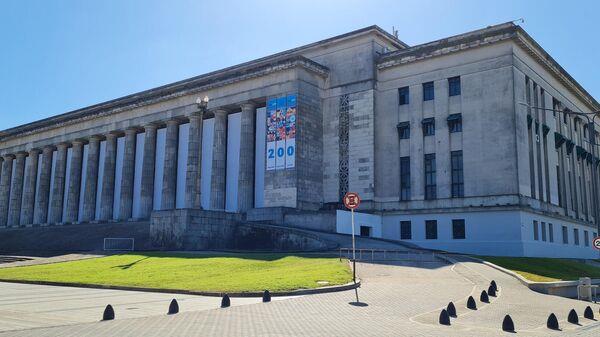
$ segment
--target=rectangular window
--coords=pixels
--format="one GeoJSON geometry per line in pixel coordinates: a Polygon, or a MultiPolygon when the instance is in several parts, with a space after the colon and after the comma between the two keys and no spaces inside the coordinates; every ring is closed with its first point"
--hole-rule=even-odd
{"type": "Polygon", "coordinates": [[[427,220],[425,221],[426,231],[426,239],[437,239],[437,221],[435,220],[427,220]]]}
{"type": "Polygon", "coordinates": [[[401,240],[411,240],[412,238],[412,234],[411,221],[401,221],[400,224],[400,236],[401,240]]]}
{"type": "Polygon", "coordinates": [[[462,132],[462,116],[461,112],[456,114],[452,114],[447,118],[449,130],[450,133],[462,132]]]}
{"type": "Polygon", "coordinates": [[[452,187],[451,185],[452,191],[452,197],[464,197],[464,189],[463,166],[463,151],[451,151],[451,169],[452,187]]]}
{"type": "Polygon", "coordinates": [[[369,226],[360,226],[360,236],[365,237],[370,237],[371,235],[371,227],[369,226]]]}
{"type": "Polygon", "coordinates": [[[539,233],[538,222],[534,220],[533,223],[533,236],[534,240],[538,241],[539,239],[539,233]]]}
{"type": "Polygon", "coordinates": [[[576,228],[573,229],[574,241],[574,245],[579,245],[579,230],[576,228]]]}
{"type": "Polygon", "coordinates": [[[549,242],[554,242],[553,229],[553,225],[552,223],[548,223],[548,230],[549,238],[549,242]]]}
{"type": "Polygon", "coordinates": [[[562,234],[563,244],[568,244],[569,240],[568,239],[568,231],[566,226],[562,226],[562,234]]]}
{"type": "Polygon", "coordinates": [[[435,99],[434,98],[434,83],[432,82],[426,82],[428,83],[423,83],[423,101],[427,101],[435,99]]]}
{"type": "Polygon", "coordinates": [[[449,96],[456,96],[461,95],[461,85],[460,76],[456,76],[458,77],[453,77],[448,79],[449,89],[449,96]]]}
{"type": "Polygon", "coordinates": [[[397,125],[398,135],[399,133],[399,139],[409,139],[410,137],[410,122],[402,122],[397,125]]]}
{"type": "Polygon", "coordinates": [[[453,219],[452,221],[453,239],[465,239],[466,236],[465,231],[465,220],[463,219],[453,219]]]}
{"type": "Polygon", "coordinates": [[[431,136],[435,135],[435,119],[433,118],[425,118],[422,122],[423,131],[423,135],[426,136],[431,136]]]}
{"type": "Polygon", "coordinates": [[[410,161],[410,157],[401,157],[400,160],[400,200],[405,201],[411,199],[411,188],[410,161]]]}
{"type": "Polygon", "coordinates": [[[547,240],[546,233],[546,224],[545,222],[541,222],[541,233],[542,241],[546,241],[547,240]]]}
{"type": "Polygon", "coordinates": [[[425,180],[425,199],[428,200],[437,199],[436,186],[436,165],[435,154],[426,154],[424,158],[425,180]]]}
{"type": "Polygon", "coordinates": [[[587,248],[589,245],[589,234],[587,230],[584,230],[584,244],[587,248]]]}
{"type": "Polygon", "coordinates": [[[403,87],[398,89],[399,97],[399,105],[404,105],[409,104],[409,87],[407,86],[408,87],[403,87]]]}

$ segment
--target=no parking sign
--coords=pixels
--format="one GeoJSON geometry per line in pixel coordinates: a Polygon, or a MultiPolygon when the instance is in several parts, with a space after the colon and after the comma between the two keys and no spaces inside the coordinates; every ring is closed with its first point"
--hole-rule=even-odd
{"type": "Polygon", "coordinates": [[[597,237],[593,239],[593,247],[599,250],[600,250],[600,236],[597,236],[597,237]]]}

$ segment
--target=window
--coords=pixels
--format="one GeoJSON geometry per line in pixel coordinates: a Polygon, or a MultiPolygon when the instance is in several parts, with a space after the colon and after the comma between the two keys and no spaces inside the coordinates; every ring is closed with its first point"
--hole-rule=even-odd
{"type": "Polygon", "coordinates": [[[426,239],[437,239],[437,221],[435,220],[427,220],[425,221],[426,231],[426,239]]]}
{"type": "Polygon", "coordinates": [[[433,118],[426,118],[422,120],[423,134],[425,136],[431,136],[435,135],[435,119],[433,118]]]}
{"type": "Polygon", "coordinates": [[[370,237],[371,235],[371,227],[369,226],[362,226],[361,224],[360,229],[360,236],[365,237],[370,237]]]}
{"type": "Polygon", "coordinates": [[[546,233],[546,224],[545,222],[541,222],[541,233],[542,241],[546,241],[547,240],[546,233]]]}
{"type": "Polygon", "coordinates": [[[399,105],[404,105],[409,104],[409,87],[403,87],[398,89],[399,97],[399,105]]]}
{"type": "Polygon", "coordinates": [[[401,157],[400,160],[400,200],[405,201],[411,199],[411,188],[410,161],[410,157],[401,157]]]}
{"type": "Polygon", "coordinates": [[[553,231],[553,225],[552,223],[548,223],[548,230],[549,238],[549,242],[554,242],[553,231]]]}
{"type": "Polygon", "coordinates": [[[562,234],[563,244],[568,244],[569,240],[568,239],[568,231],[566,226],[562,226],[562,234]]]}
{"type": "Polygon", "coordinates": [[[579,230],[576,228],[573,229],[574,241],[574,245],[579,245],[579,230]]]}
{"type": "Polygon", "coordinates": [[[399,139],[409,139],[410,137],[410,122],[402,122],[397,125],[398,135],[399,133],[399,139]]]}
{"type": "Polygon", "coordinates": [[[434,98],[434,83],[432,82],[426,82],[428,83],[423,83],[423,101],[427,101],[435,99],[434,98]]]}
{"type": "Polygon", "coordinates": [[[434,199],[437,197],[436,190],[436,169],[435,154],[426,154],[424,158],[425,178],[425,199],[428,200],[434,199]]]}
{"type": "Polygon", "coordinates": [[[452,191],[452,197],[464,197],[464,190],[463,167],[463,151],[451,151],[451,169],[452,187],[451,185],[452,191]]]}
{"type": "Polygon", "coordinates": [[[458,77],[453,77],[448,79],[449,89],[449,96],[457,96],[461,94],[461,87],[460,76],[456,76],[458,77]]]}
{"type": "Polygon", "coordinates": [[[447,119],[448,123],[449,131],[451,133],[462,132],[462,114],[458,113],[457,114],[453,114],[449,115],[447,119]]]}
{"type": "Polygon", "coordinates": [[[533,223],[533,236],[534,240],[538,241],[539,239],[539,233],[538,222],[534,220],[533,223]]]}
{"type": "Polygon", "coordinates": [[[587,248],[589,245],[589,234],[587,230],[584,230],[584,244],[587,248]]]}
{"type": "Polygon", "coordinates": [[[401,221],[400,224],[400,239],[403,240],[411,240],[412,238],[411,221],[401,221]]]}
{"type": "Polygon", "coordinates": [[[465,220],[463,219],[454,219],[452,221],[453,239],[465,239],[465,220]]]}

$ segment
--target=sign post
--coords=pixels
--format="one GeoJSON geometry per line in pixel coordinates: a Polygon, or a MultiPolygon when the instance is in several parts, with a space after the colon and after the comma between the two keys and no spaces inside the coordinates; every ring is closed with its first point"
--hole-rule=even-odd
{"type": "Polygon", "coordinates": [[[356,284],[356,266],[355,261],[356,263],[355,248],[355,230],[354,211],[359,205],[361,200],[358,194],[354,192],[347,192],[344,197],[343,200],[345,207],[351,210],[351,216],[352,238],[352,251],[353,273],[353,280],[356,284]]]}

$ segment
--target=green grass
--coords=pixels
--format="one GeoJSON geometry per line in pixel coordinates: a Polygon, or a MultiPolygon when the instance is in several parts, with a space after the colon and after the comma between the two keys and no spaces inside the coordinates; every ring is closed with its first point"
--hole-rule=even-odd
{"type": "Polygon", "coordinates": [[[153,252],[143,254],[139,253],[123,254],[83,260],[25,267],[0,268],[0,279],[14,280],[66,282],[72,283],[186,290],[222,292],[243,292],[268,290],[272,291],[285,291],[317,288],[321,286],[317,281],[328,281],[330,286],[351,282],[351,271],[346,261],[333,257],[318,257],[307,255],[265,254],[194,254],[153,252]]]}
{"type": "Polygon", "coordinates": [[[572,260],[547,258],[503,257],[491,257],[486,256],[478,258],[488,261],[497,265],[513,271],[531,281],[540,282],[548,282],[565,280],[577,280],[582,277],[600,278],[600,268],[572,260]]]}

